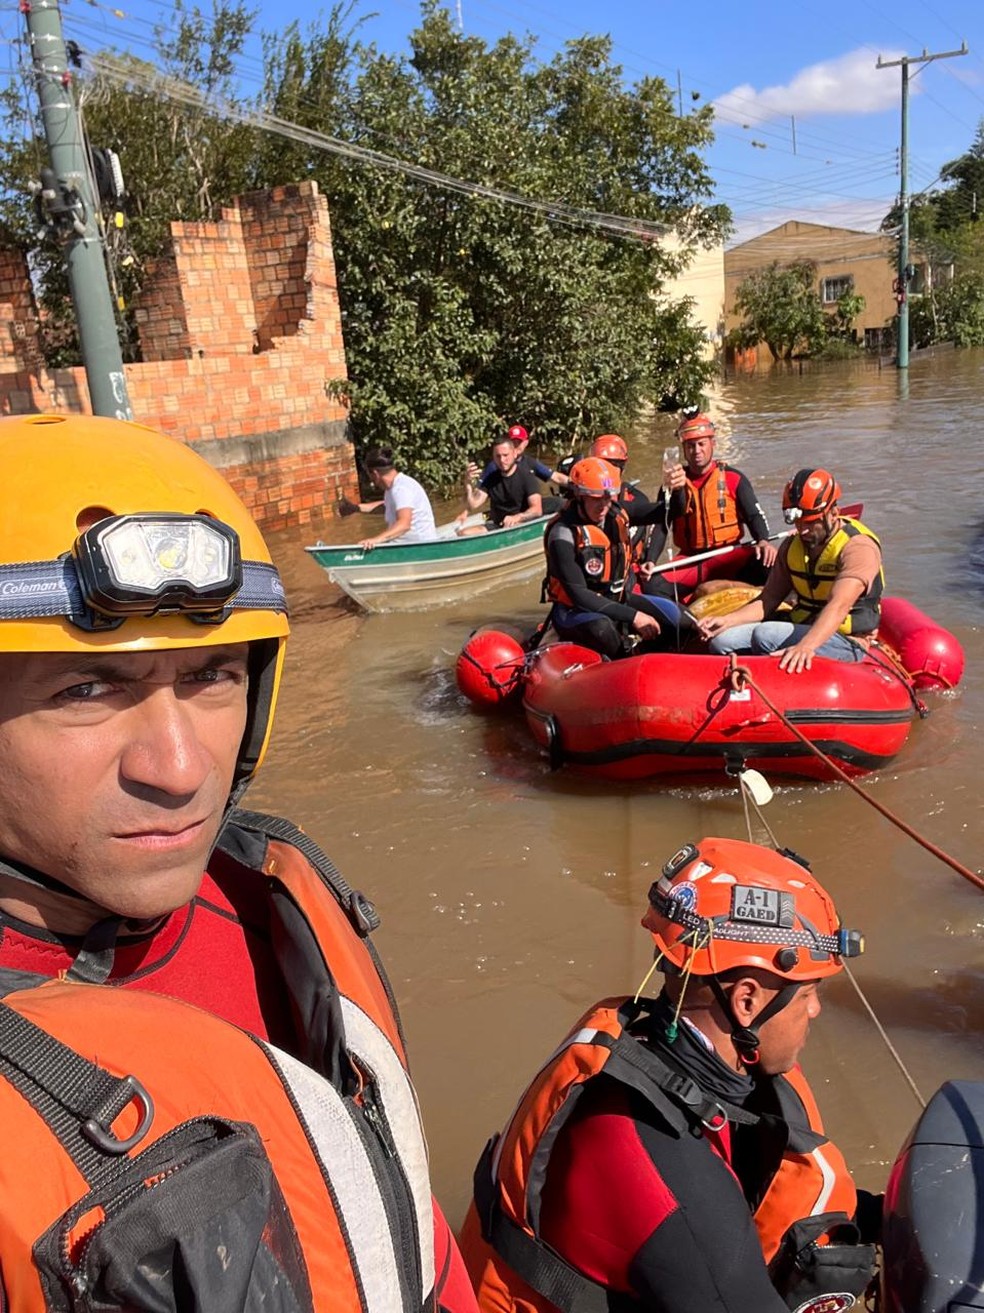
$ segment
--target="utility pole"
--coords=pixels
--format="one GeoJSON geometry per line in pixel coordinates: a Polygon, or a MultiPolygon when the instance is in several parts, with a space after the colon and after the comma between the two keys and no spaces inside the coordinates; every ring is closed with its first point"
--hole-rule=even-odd
{"type": "Polygon", "coordinates": [[[901,136],[900,159],[900,199],[901,221],[897,276],[893,285],[898,306],[897,325],[897,369],[907,369],[909,364],[909,327],[908,284],[915,275],[915,267],[909,264],[908,130],[909,64],[923,64],[968,53],[966,42],[962,42],[961,48],[955,51],[930,54],[924,49],[920,56],[905,56],[895,61],[883,61],[879,55],[876,69],[901,66],[901,136]]]}
{"type": "Polygon", "coordinates": [[[97,216],[97,199],[93,192],[57,0],[22,0],[21,9],[25,13],[51,168],[42,169],[40,184],[34,188],[40,218],[51,226],[63,245],[68,276],[93,414],[131,420],[132,416],[97,216]]]}

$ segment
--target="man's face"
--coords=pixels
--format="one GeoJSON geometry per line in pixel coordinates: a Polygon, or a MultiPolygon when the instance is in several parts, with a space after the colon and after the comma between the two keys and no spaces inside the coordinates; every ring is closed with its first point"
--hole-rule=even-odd
{"type": "Polygon", "coordinates": [[[714,439],[709,437],[683,439],[681,446],[685,465],[689,473],[695,475],[700,473],[706,469],[713,459],[714,439]]]}
{"type": "Polygon", "coordinates": [[[820,1015],[821,1005],[819,994],[819,982],[814,981],[801,986],[787,1005],[778,1013],[765,1022],[759,1030],[760,1050],[759,1070],[768,1075],[776,1075],[786,1073],[795,1065],[808,1037],[810,1023],[820,1015]]]}
{"type": "Polygon", "coordinates": [[[53,876],[100,908],[128,918],[152,918],[184,905],[197,890],[228,799],[247,714],[247,644],[146,653],[0,654],[0,854],[53,876]]]}
{"type": "Polygon", "coordinates": [[[515,467],[519,457],[517,449],[512,441],[496,443],[492,450],[492,458],[499,471],[506,475],[510,474],[515,467]]]}
{"type": "Polygon", "coordinates": [[[582,514],[586,520],[596,525],[601,525],[613,500],[607,493],[599,496],[580,496],[578,500],[581,507],[582,514]]]}
{"type": "Polygon", "coordinates": [[[813,557],[817,556],[835,530],[838,518],[836,514],[828,513],[818,518],[808,521],[798,520],[795,524],[795,530],[809,556],[813,557]]]}

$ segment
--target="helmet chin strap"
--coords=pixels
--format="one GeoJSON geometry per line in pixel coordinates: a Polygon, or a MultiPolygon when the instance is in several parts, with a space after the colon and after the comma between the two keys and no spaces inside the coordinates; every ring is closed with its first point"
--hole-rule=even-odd
{"type": "Polygon", "coordinates": [[[792,1000],[801,987],[801,982],[790,982],[784,985],[755,1018],[753,1028],[739,1025],[732,1009],[729,995],[715,975],[710,982],[713,993],[731,1025],[730,1037],[743,1064],[747,1067],[754,1067],[760,1061],[760,1049],[759,1031],[761,1026],[784,1009],[792,1000]]]}

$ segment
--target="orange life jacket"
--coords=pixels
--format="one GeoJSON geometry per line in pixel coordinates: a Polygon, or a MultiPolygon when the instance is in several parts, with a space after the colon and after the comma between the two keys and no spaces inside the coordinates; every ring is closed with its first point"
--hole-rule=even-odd
{"type": "Polygon", "coordinates": [[[671,525],[674,542],[678,551],[687,555],[738,542],[742,533],[736,500],[727,480],[728,467],[716,461],[712,468],[695,483],[688,477],[684,490],[684,511],[672,519],[671,525]]]}
{"type": "Polygon", "coordinates": [[[606,597],[617,599],[623,595],[631,570],[633,549],[630,534],[628,518],[624,510],[616,504],[609,513],[616,525],[617,541],[614,545],[603,528],[592,523],[583,522],[572,507],[560,512],[547,525],[544,534],[544,549],[547,555],[547,575],[544,582],[543,599],[569,606],[575,605],[561,582],[550,573],[549,540],[552,531],[557,524],[564,524],[573,531],[576,554],[588,588],[606,597]]]}
{"type": "Polygon", "coordinates": [[[286,822],[239,811],[220,836],[221,857],[248,878],[265,877],[272,942],[303,1038],[293,1056],[194,1006],[153,993],[3,973],[0,1013],[0,1273],[0,1306],[12,1313],[169,1307],[170,1285],[194,1292],[198,1309],[344,1313],[381,1309],[416,1313],[433,1303],[435,1272],[432,1210],[425,1146],[394,1006],[366,936],[376,919],[370,904],[350,890],[318,848],[286,822]],[[168,1293],[155,1303],[141,1302],[157,1286],[168,1293]]]}
{"type": "MultiPolygon", "coordinates": [[[[461,1246],[483,1313],[565,1313],[574,1307],[581,1313],[600,1313],[608,1307],[607,1292],[541,1241],[539,1230],[542,1194],[557,1137],[587,1082],[602,1073],[644,1096],[676,1132],[697,1131],[713,1136],[729,1121],[756,1122],[758,1118],[708,1098],[696,1082],[671,1068],[655,1051],[633,1038],[628,1029],[653,1001],[618,998],[599,1002],[577,1024],[528,1086],[504,1131],[490,1141],[475,1173],[475,1198],[462,1231],[461,1246]]],[[[822,1246],[828,1229],[846,1226],[857,1210],[856,1190],[841,1154],[824,1136],[817,1106],[799,1068],[773,1081],[789,1134],[782,1160],[753,1216],[766,1263],[774,1264],[793,1230],[810,1218],[809,1239],[822,1246]]],[[[858,1244],[858,1292],[871,1275],[871,1250],[858,1244]]],[[[828,1289],[844,1290],[844,1267],[839,1263],[828,1289]]]]}

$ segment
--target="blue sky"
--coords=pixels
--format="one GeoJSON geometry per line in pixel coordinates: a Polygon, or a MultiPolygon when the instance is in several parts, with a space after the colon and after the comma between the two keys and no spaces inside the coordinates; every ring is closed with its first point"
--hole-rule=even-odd
{"type": "MultiPolygon", "coordinates": [[[[491,41],[508,32],[537,37],[537,53],[546,60],[568,40],[586,32],[611,34],[615,56],[629,81],[646,74],[662,76],[687,107],[713,100],[718,112],[717,137],[707,157],[719,199],[732,207],[740,240],[792,218],[875,230],[899,190],[901,70],[876,68],[876,62],[958,50],[965,40],[969,54],[910,67],[909,176],[911,192],[931,187],[943,165],[967,150],[984,115],[984,3],[980,0],[820,0],[671,3],[667,0],[613,0],[605,6],[583,0],[504,0],[451,0],[450,7],[466,33],[491,41]]],[[[146,55],[153,22],[173,20],[173,8],[162,0],[117,0],[66,0],[65,29],[89,49],[108,43],[146,55]]],[[[370,15],[361,32],[385,51],[401,51],[420,14],[413,0],[370,0],[357,11],[370,15]]],[[[300,0],[257,0],[260,27],[271,30],[294,18],[303,26],[316,21],[323,8],[300,0]]],[[[242,63],[244,85],[254,82],[259,61],[252,57],[242,63]]],[[[9,39],[17,29],[12,5],[0,30],[9,39]]]]}

